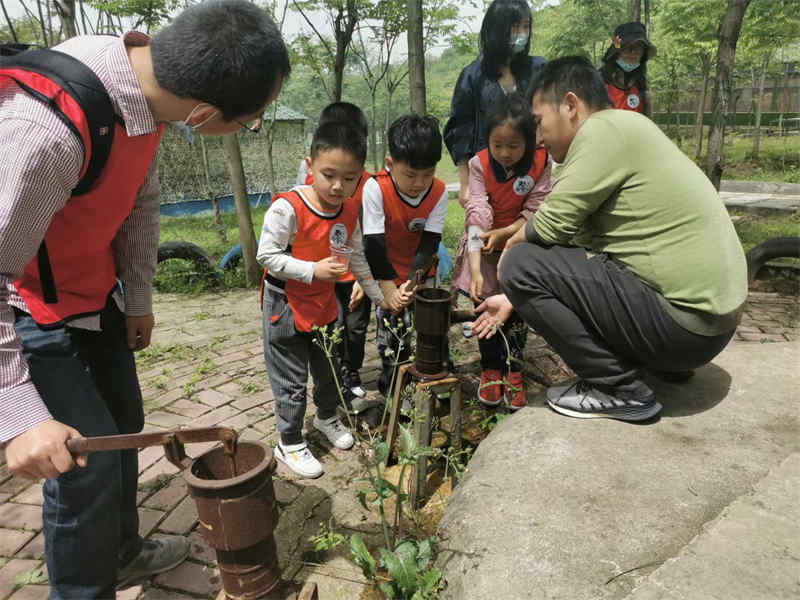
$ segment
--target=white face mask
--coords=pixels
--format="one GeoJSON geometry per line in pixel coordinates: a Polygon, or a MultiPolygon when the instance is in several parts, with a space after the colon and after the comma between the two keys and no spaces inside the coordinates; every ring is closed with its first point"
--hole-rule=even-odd
{"type": "Polygon", "coordinates": [[[169,121],[169,123],[177,129],[186,139],[188,143],[193,144],[194,138],[194,131],[208,122],[216,116],[216,111],[214,112],[207,118],[200,123],[193,125],[187,124],[197,109],[206,104],[207,103],[199,103],[193,108],[184,120],[176,121],[169,121]]]}
{"type": "Polygon", "coordinates": [[[524,51],[529,39],[529,35],[511,35],[510,46],[512,54],[518,54],[524,51]]]}

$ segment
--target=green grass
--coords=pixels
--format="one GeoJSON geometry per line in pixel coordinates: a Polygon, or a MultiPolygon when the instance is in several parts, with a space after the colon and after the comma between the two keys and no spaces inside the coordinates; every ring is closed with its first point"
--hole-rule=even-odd
{"type": "MultiPolygon", "coordinates": [[[[724,162],[723,179],[784,182],[789,183],[800,183],[800,137],[795,135],[781,137],[761,135],[759,157],[756,162],[751,158],[753,141],[752,137],[746,137],[740,133],[726,132],[724,146],[724,162]]],[[[691,134],[685,126],[682,130],[683,139],[680,147],[690,157],[694,159],[695,141],[692,127],[691,134]]],[[[705,169],[708,135],[708,127],[704,128],[703,153],[697,162],[701,169],[705,169]]],[[[672,131],[667,132],[672,135],[672,131]]]]}
{"type": "Polygon", "coordinates": [[[800,236],[800,213],[790,213],[764,216],[733,208],[730,212],[734,225],[743,247],[746,251],[770,238],[800,236]]]}

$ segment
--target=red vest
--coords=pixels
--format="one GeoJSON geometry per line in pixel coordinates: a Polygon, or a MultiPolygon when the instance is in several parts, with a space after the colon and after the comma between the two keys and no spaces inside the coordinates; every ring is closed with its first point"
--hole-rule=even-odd
{"type": "MultiPolygon", "coordinates": [[[[332,217],[321,216],[311,208],[299,192],[293,191],[275,196],[285,198],[292,206],[296,214],[297,230],[291,246],[291,256],[301,260],[315,262],[331,256],[330,247],[333,240],[342,245],[347,243],[355,231],[361,206],[360,199],[353,197],[347,199],[336,216],[332,217]]],[[[313,325],[323,326],[335,321],[338,312],[333,282],[314,279],[310,285],[297,280],[291,279],[285,282],[285,292],[294,317],[295,327],[300,331],[310,332],[313,325]]]]}
{"type": "MultiPolygon", "coordinates": [[[[525,176],[512,178],[504,182],[498,182],[490,163],[489,151],[485,148],[477,153],[481,164],[488,200],[493,212],[493,229],[505,227],[512,224],[518,219],[526,198],[530,191],[541,176],[547,164],[547,151],[542,147],[537,147],[529,170],[525,176]]],[[[502,250],[502,246],[496,250],[502,250]]]]}
{"type": "MultiPolygon", "coordinates": [[[[388,172],[384,170],[374,176],[381,190],[385,222],[385,234],[387,257],[397,274],[395,284],[400,285],[408,279],[411,263],[429,215],[438,202],[445,190],[445,185],[439,178],[434,178],[432,185],[417,207],[411,206],[398,193],[388,172]]],[[[435,273],[432,267],[427,276],[431,276],[435,273]]]]}
{"type": "Polygon", "coordinates": [[[624,91],[610,83],[606,84],[608,94],[615,108],[633,111],[643,113],[643,105],[641,95],[637,87],[633,86],[624,91]]]}
{"type": "Polygon", "coordinates": [[[139,189],[145,178],[158,146],[163,128],[152,134],[128,137],[124,127],[117,123],[110,155],[99,178],[86,194],[71,197],[62,209],[53,216],[44,238],[52,270],[57,296],[57,303],[45,303],[36,258],[32,259],[25,268],[23,274],[14,284],[34,320],[40,325],[56,327],[71,319],[99,312],[105,304],[108,295],[115,284],[117,273],[111,243],[125,219],[131,214],[139,189]]]}
{"type": "MultiPolygon", "coordinates": [[[[352,197],[353,198],[357,199],[358,205],[361,206],[362,200],[362,194],[364,183],[372,176],[366,170],[362,170],[362,173],[356,189],[352,197]]],[[[356,277],[349,271],[338,279],[339,282],[347,282],[354,281],[356,277]]],[[[307,171],[305,178],[305,185],[313,185],[313,177],[312,173],[307,171]]]]}

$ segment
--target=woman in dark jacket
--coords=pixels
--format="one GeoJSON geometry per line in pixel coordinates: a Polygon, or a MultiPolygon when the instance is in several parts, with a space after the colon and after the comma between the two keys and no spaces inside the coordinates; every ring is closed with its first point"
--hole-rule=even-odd
{"type": "Polygon", "coordinates": [[[536,70],[546,62],[543,57],[529,56],[531,13],[529,5],[523,0],[494,0],[484,16],[480,34],[480,56],[462,70],[454,89],[450,117],[444,129],[444,140],[454,162],[458,166],[460,182],[459,202],[464,206],[468,196],[468,161],[477,152],[486,147],[484,120],[488,108],[502,95],[515,91],[525,92],[536,70]]]}
{"type": "Polygon", "coordinates": [[[645,27],[639,22],[630,22],[617,27],[611,44],[603,57],[603,63],[600,70],[606,85],[609,96],[615,108],[635,111],[652,117],[652,105],[646,79],[646,62],[656,55],[656,48],[647,38],[645,27]]]}

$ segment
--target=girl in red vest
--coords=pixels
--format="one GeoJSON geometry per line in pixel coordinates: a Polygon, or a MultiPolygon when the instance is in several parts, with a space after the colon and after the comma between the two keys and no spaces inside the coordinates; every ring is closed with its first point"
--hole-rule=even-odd
{"type": "Polygon", "coordinates": [[[656,55],[656,47],[648,40],[645,28],[641,23],[632,22],[621,25],[616,28],[612,42],[605,54],[600,71],[606,84],[608,94],[615,108],[634,111],[652,118],[652,103],[646,80],[646,62],[656,55]]]}
{"type": "MultiPolygon", "coordinates": [[[[514,93],[500,99],[487,114],[486,131],[488,146],[469,161],[469,198],[466,206],[465,227],[453,278],[456,287],[477,305],[485,298],[501,292],[497,272],[498,262],[506,240],[525,224],[551,190],[550,169],[547,152],[535,143],[536,127],[528,105],[520,94],[514,93]]],[[[524,385],[521,373],[521,361],[528,327],[514,313],[502,328],[511,353],[510,370],[505,366],[509,355],[502,335],[478,340],[481,356],[482,374],[478,400],[487,406],[498,406],[505,396],[514,411],[526,405],[524,385]]]]}

